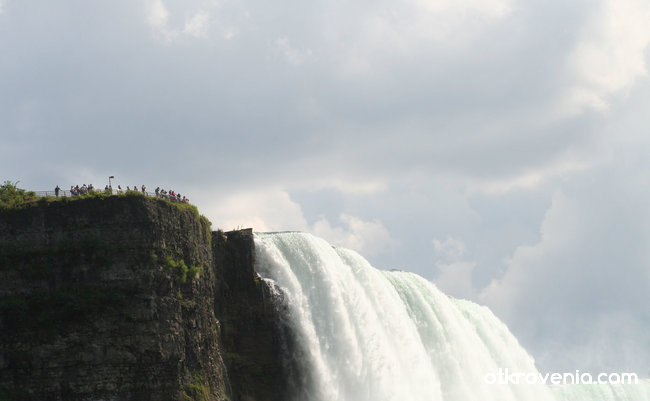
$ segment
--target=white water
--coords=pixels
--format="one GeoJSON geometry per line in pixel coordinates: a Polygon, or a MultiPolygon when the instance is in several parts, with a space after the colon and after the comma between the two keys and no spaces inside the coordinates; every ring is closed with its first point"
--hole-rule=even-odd
{"type": "Polygon", "coordinates": [[[333,247],[323,240],[307,234],[297,233],[277,233],[273,234],[256,234],[256,271],[280,292],[288,307],[290,325],[297,338],[299,364],[313,379],[297,398],[301,401],[610,401],[650,401],[650,385],[647,381],[637,385],[617,386],[590,385],[551,387],[541,384],[504,385],[485,383],[486,374],[498,372],[499,368],[507,368],[512,372],[537,372],[534,362],[509,331],[488,309],[467,301],[454,299],[442,293],[430,282],[412,273],[378,271],[355,252],[333,247]]]}

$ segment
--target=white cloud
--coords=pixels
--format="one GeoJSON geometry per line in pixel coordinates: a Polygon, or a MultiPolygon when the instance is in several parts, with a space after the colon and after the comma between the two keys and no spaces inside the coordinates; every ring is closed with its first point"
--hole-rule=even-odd
{"type": "MultiPolygon", "coordinates": [[[[528,287],[533,284],[539,285],[537,274],[533,269],[544,268],[544,276],[553,276],[554,273],[561,277],[557,270],[561,268],[557,263],[551,263],[547,266],[540,266],[539,262],[545,259],[545,256],[565,247],[576,237],[580,225],[577,219],[580,205],[559,192],[554,197],[552,206],[545,216],[541,229],[542,238],[538,244],[532,245],[523,245],[518,247],[508,262],[508,269],[506,273],[501,279],[493,281],[482,293],[482,299],[500,312],[502,316],[510,317],[516,311],[519,306],[516,301],[528,291],[528,287]]],[[[579,268],[575,265],[570,268],[579,268]]]]}
{"type": "Polygon", "coordinates": [[[611,96],[628,88],[637,80],[647,75],[645,51],[650,43],[650,3],[642,0],[604,0],[591,19],[582,30],[581,38],[568,59],[569,70],[577,82],[565,92],[560,112],[566,115],[576,114],[587,108],[603,111],[607,110],[611,96]]]}
{"type": "Polygon", "coordinates": [[[501,18],[507,15],[512,11],[514,1],[508,0],[445,0],[441,1],[437,0],[415,0],[415,3],[432,12],[436,13],[453,11],[459,13],[474,13],[493,18],[501,18]]]}
{"type": "Polygon", "coordinates": [[[283,55],[289,64],[296,65],[301,64],[307,60],[313,55],[311,49],[300,50],[291,45],[288,37],[283,36],[275,40],[275,44],[278,49],[283,55]]]}
{"type": "Polygon", "coordinates": [[[472,277],[476,262],[454,262],[456,263],[445,264],[437,263],[438,274],[433,281],[440,290],[449,295],[457,298],[466,299],[474,299],[476,295],[476,290],[472,284],[472,277]]]}
{"type": "Polygon", "coordinates": [[[471,299],[475,298],[476,292],[472,283],[472,274],[477,262],[464,260],[468,249],[462,240],[454,238],[448,236],[444,241],[434,238],[432,242],[434,247],[436,261],[435,263],[437,274],[433,280],[438,288],[447,294],[459,298],[471,299]]]}
{"type": "MultiPolygon", "coordinates": [[[[11,57],[0,63],[0,84],[8,93],[0,97],[1,169],[10,178],[38,190],[84,182],[103,183],[107,174],[130,178],[122,184],[156,183],[202,187],[183,189],[219,229],[251,226],[258,230],[296,230],[316,232],[334,243],[360,251],[377,265],[403,267],[429,277],[437,267],[439,287],[459,297],[498,277],[489,301],[495,306],[522,305],[527,314],[510,309],[513,317],[527,323],[531,316],[549,316],[533,305],[549,293],[564,297],[584,291],[584,282],[568,280],[583,267],[621,264],[625,272],[650,260],[641,251],[625,252],[629,245],[648,237],[648,231],[629,230],[648,217],[645,211],[603,196],[589,187],[581,197],[564,190],[545,219],[543,240],[538,231],[554,189],[593,179],[605,188],[617,180],[601,182],[604,149],[591,150],[603,137],[629,135],[621,146],[637,149],[643,161],[632,167],[628,154],[607,156],[625,168],[615,179],[632,182],[630,172],[648,172],[646,133],[650,87],[647,78],[647,6],[640,1],[557,2],[502,0],[433,0],[321,2],[316,5],[210,0],[142,0],[140,14],[134,17],[131,3],[99,2],[84,8],[44,2],[37,19],[22,2],[0,0],[4,11],[0,23],[13,32],[0,38],[0,45],[11,57]],[[566,94],[564,111],[605,110],[627,91],[626,105],[600,115],[585,113],[574,119],[558,118],[548,105],[566,94]],[[599,221],[610,228],[625,227],[606,241],[592,236],[607,229],[584,225],[599,221]],[[346,76],[344,67],[369,74],[346,76]],[[143,33],[168,46],[152,46],[143,33]]],[[[549,331],[563,326],[570,317],[582,316],[571,303],[560,324],[531,324],[549,331]]],[[[614,279],[603,295],[628,284],[614,279]]],[[[636,274],[637,281],[650,280],[650,269],[636,274]]],[[[647,176],[635,180],[637,188],[647,187],[647,176]]],[[[627,186],[619,192],[624,199],[631,190],[627,186]]]]}
{"type": "Polygon", "coordinates": [[[489,0],[485,1],[477,0],[413,0],[407,2],[402,11],[392,10],[393,14],[382,14],[384,24],[394,32],[398,31],[402,33],[401,39],[411,40],[416,38],[431,40],[437,42],[449,40],[455,41],[468,39],[477,34],[484,28],[484,24],[493,22],[506,17],[512,12],[512,0],[489,0]],[[396,17],[409,17],[404,20],[396,17]]]}
{"type": "Polygon", "coordinates": [[[566,178],[589,169],[599,161],[595,160],[588,160],[583,157],[579,158],[573,157],[565,157],[538,167],[533,167],[519,171],[515,171],[513,175],[508,176],[483,179],[471,178],[467,179],[467,188],[468,192],[473,193],[477,192],[492,195],[501,195],[514,190],[536,190],[554,180],[566,178]]]}
{"type": "Polygon", "coordinates": [[[395,63],[402,63],[405,57],[412,60],[436,48],[462,47],[481,37],[481,33],[498,21],[509,16],[512,10],[511,0],[501,0],[479,1],[471,0],[449,1],[425,0],[409,0],[399,3],[370,2],[361,7],[327,10],[328,19],[324,25],[325,35],[334,47],[332,51],[333,56],[338,62],[338,72],[344,76],[373,75],[380,74],[395,63]]]}
{"type": "Polygon", "coordinates": [[[222,34],[223,38],[229,40],[233,38],[239,34],[239,30],[235,27],[231,26],[224,28],[222,34]]]}
{"type": "Polygon", "coordinates": [[[479,28],[481,24],[491,20],[498,20],[506,17],[513,11],[512,0],[489,0],[485,1],[479,0],[413,0],[414,12],[416,16],[417,30],[420,35],[437,40],[449,39],[455,34],[465,35],[466,32],[479,28]],[[474,23],[469,24],[470,20],[474,23]]]}
{"type": "Polygon", "coordinates": [[[321,176],[319,181],[315,182],[313,176],[304,179],[304,181],[295,183],[296,187],[303,188],[308,190],[321,189],[332,189],[346,195],[367,195],[378,194],[388,189],[388,184],[384,177],[353,177],[351,176],[343,177],[335,175],[330,177],[325,176],[321,176]]]}
{"type": "Polygon", "coordinates": [[[200,203],[207,206],[202,208],[215,226],[227,230],[244,227],[251,227],[258,231],[277,231],[282,230],[305,231],[308,227],[299,204],[293,201],[287,192],[280,189],[266,188],[252,191],[228,194],[223,196],[207,193],[202,194],[203,199],[199,198],[200,203]]]}
{"type": "Polygon", "coordinates": [[[436,254],[440,259],[447,261],[454,261],[458,260],[466,253],[467,249],[465,244],[463,241],[449,237],[445,241],[441,241],[438,239],[433,239],[433,243],[436,254]]]}
{"type": "Polygon", "coordinates": [[[163,42],[168,43],[173,42],[179,35],[179,31],[169,28],[169,23],[170,13],[162,0],[149,0],[147,12],[147,20],[155,36],[163,42]]]}
{"type": "Polygon", "coordinates": [[[391,237],[389,232],[380,221],[376,220],[369,221],[365,221],[357,217],[342,213],[339,217],[340,222],[345,226],[333,227],[327,219],[323,218],[315,222],[311,230],[314,234],[327,240],[334,245],[340,246],[354,250],[362,254],[367,257],[375,256],[395,248],[397,244],[391,237]]]}
{"type": "MultiPolygon", "coordinates": [[[[619,171],[615,174],[601,174],[598,180],[574,182],[582,188],[557,192],[541,226],[541,238],[537,244],[519,246],[507,262],[505,274],[482,291],[480,299],[503,318],[518,338],[538,359],[543,369],[617,370],[642,368],[645,363],[630,349],[643,349],[650,340],[648,334],[639,334],[639,326],[643,326],[650,292],[646,261],[648,257],[646,234],[650,226],[650,217],[646,210],[648,190],[635,184],[635,178],[619,171]],[[619,321],[631,322],[624,326],[615,323],[619,321]]],[[[650,332],[647,326],[643,333],[650,332]]]]}
{"type": "Polygon", "coordinates": [[[261,188],[255,191],[240,192],[221,196],[204,191],[193,197],[192,202],[202,204],[202,212],[208,216],[216,228],[227,230],[238,228],[250,227],[259,232],[272,231],[295,231],[310,232],[325,239],[334,245],[352,249],[368,257],[376,255],[394,249],[397,245],[384,225],[378,220],[365,221],[355,216],[343,213],[339,217],[340,226],[333,226],[326,218],[322,217],[311,225],[306,220],[300,205],[292,199],[288,192],[275,188],[261,188]]]}
{"type": "Polygon", "coordinates": [[[162,0],[150,0],[149,2],[148,13],[147,18],[150,25],[154,28],[163,28],[167,24],[169,17],[169,12],[166,7],[162,0]]]}
{"type": "MultiPolygon", "coordinates": [[[[213,17],[210,12],[202,8],[192,12],[192,6],[186,6],[185,14],[187,15],[183,23],[177,22],[171,22],[173,17],[177,16],[172,14],[162,0],[148,0],[148,4],[146,13],[149,26],[151,27],[158,39],[168,44],[178,40],[183,37],[188,37],[198,39],[208,39],[210,32],[210,24],[213,17]]],[[[222,28],[224,37],[229,38],[235,35],[236,31],[232,26],[222,28]]],[[[210,10],[214,11],[215,6],[210,10]]],[[[177,11],[176,14],[181,14],[177,11]]]]}
{"type": "Polygon", "coordinates": [[[203,11],[199,11],[188,19],[185,23],[184,27],[183,32],[188,35],[197,38],[208,38],[209,16],[207,12],[203,11]]]}

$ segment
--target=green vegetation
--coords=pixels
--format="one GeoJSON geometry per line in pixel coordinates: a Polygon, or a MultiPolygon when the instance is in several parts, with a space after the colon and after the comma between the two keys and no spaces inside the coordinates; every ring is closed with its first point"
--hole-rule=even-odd
{"type": "Polygon", "coordinates": [[[162,199],[165,201],[177,207],[182,210],[187,210],[191,211],[194,216],[198,219],[200,216],[199,212],[197,207],[188,203],[177,202],[165,199],[162,199]]]}
{"type": "MultiPolygon", "coordinates": [[[[6,181],[0,188],[0,210],[5,209],[17,209],[36,204],[41,205],[45,205],[52,202],[59,202],[66,203],[72,200],[85,199],[105,199],[113,195],[108,191],[93,191],[83,195],[79,195],[71,197],[61,196],[37,196],[34,191],[27,191],[17,187],[18,182],[6,181]]],[[[132,194],[129,191],[128,196],[134,196],[137,192],[132,194]]]]}
{"type": "Polygon", "coordinates": [[[205,384],[205,381],[202,374],[199,372],[197,372],[193,374],[192,373],[190,382],[184,386],[182,393],[183,401],[206,401],[210,400],[210,393],[208,388],[205,384]]]}
{"type": "MultiPolygon", "coordinates": [[[[124,197],[129,198],[146,197],[148,196],[139,191],[130,190],[121,194],[115,195],[110,191],[101,191],[97,190],[89,192],[83,195],[69,196],[39,196],[33,191],[27,191],[17,187],[18,182],[6,181],[0,188],[0,210],[18,209],[33,205],[45,206],[51,203],[56,202],[66,203],[86,199],[100,199],[102,200],[114,197],[124,197]]],[[[186,203],[173,201],[162,198],[155,198],[157,201],[166,203],[182,210],[189,210],[197,220],[205,238],[210,245],[212,237],[211,232],[212,224],[208,218],[200,214],[198,208],[194,205],[186,203]]]]}
{"type": "MultiPolygon", "coordinates": [[[[148,196],[137,190],[129,190],[116,195],[109,190],[94,190],[83,195],[67,196],[37,196],[34,191],[27,191],[17,187],[18,182],[5,181],[0,188],[0,209],[14,209],[24,207],[33,203],[46,204],[52,202],[69,202],[70,200],[91,199],[106,199],[113,196],[128,197],[146,197],[148,196]]],[[[200,215],[198,208],[194,205],[162,198],[155,198],[161,201],[173,205],[182,210],[188,210],[207,227],[208,231],[211,226],[211,222],[204,216],[200,215]]]]}
{"type": "Polygon", "coordinates": [[[184,284],[186,283],[188,278],[191,280],[198,276],[202,272],[202,268],[198,266],[190,266],[189,268],[184,260],[176,261],[170,256],[168,256],[165,261],[165,268],[170,271],[174,273],[174,279],[177,283],[184,284]]]}
{"type": "Polygon", "coordinates": [[[200,215],[200,219],[199,221],[200,225],[204,232],[205,239],[207,240],[209,245],[211,245],[212,235],[212,228],[211,230],[212,225],[211,221],[206,217],[204,215],[200,215]]]}
{"type": "Polygon", "coordinates": [[[26,191],[17,187],[18,182],[5,181],[4,183],[0,188],[0,210],[5,209],[11,209],[20,208],[30,203],[34,202],[38,199],[33,191],[26,191]]]}

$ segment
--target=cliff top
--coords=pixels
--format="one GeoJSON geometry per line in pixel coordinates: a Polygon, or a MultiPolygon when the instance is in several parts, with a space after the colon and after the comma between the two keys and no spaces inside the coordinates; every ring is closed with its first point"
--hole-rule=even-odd
{"type": "Polygon", "coordinates": [[[90,199],[102,200],[120,198],[138,198],[149,199],[149,202],[163,202],[174,206],[182,210],[189,210],[198,218],[202,219],[211,227],[211,222],[204,216],[200,215],[197,207],[186,202],[177,201],[164,196],[151,196],[146,193],[142,193],[138,191],[127,191],[124,193],[115,193],[111,191],[90,191],[82,195],[68,196],[54,196],[48,195],[42,196],[33,191],[29,191],[17,187],[17,182],[6,181],[0,188],[0,213],[8,211],[37,207],[43,207],[53,203],[65,204],[73,202],[78,202],[90,199]]]}

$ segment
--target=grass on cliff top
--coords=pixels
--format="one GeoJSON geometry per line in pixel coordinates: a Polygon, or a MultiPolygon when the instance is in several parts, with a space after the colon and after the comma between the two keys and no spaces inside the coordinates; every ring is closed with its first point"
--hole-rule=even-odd
{"type": "MultiPolygon", "coordinates": [[[[110,192],[100,191],[95,191],[82,195],[70,197],[56,197],[52,196],[40,197],[36,195],[34,191],[27,191],[17,187],[18,181],[12,182],[7,180],[0,188],[0,210],[20,209],[31,205],[38,204],[44,205],[51,202],[61,202],[65,203],[83,199],[106,199],[114,196],[123,197],[148,197],[138,191],[127,191],[123,194],[114,195],[110,192]]],[[[207,218],[199,213],[198,209],[195,205],[179,202],[175,202],[161,198],[154,198],[172,205],[182,210],[189,210],[196,218],[201,220],[209,231],[212,224],[207,218]]]]}
{"type": "Polygon", "coordinates": [[[27,191],[17,187],[18,182],[5,181],[3,185],[0,188],[0,210],[7,209],[15,209],[23,207],[31,202],[35,202],[38,198],[33,191],[27,191]]]}

